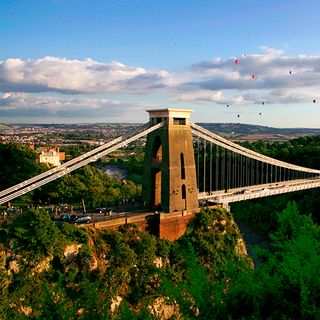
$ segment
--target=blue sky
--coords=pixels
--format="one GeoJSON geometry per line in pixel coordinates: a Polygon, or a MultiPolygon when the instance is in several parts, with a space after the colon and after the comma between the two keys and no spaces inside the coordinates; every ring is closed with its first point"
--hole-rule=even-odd
{"type": "Polygon", "coordinates": [[[281,127],[320,127],[320,63],[319,44],[320,24],[318,18],[320,3],[316,1],[234,1],[172,0],[150,1],[44,0],[40,1],[0,0],[0,122],[108,122],[123,121],[140,122],[148,120],[144,109],[163,107],[182,107],[194,109],[192,120],[206,122],[239,122],[281,127]]]}

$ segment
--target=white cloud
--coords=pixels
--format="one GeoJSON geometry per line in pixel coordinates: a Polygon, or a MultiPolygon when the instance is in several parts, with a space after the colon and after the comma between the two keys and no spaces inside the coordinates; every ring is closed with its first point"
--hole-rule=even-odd
{"type": "Polygon", "coordinates": [[[38,92],[53,91],[63,93],[96,93],[119,92],[143,92],[157,88],[163,87],[169,74],[164,71],[148,71],[140,67],[127,66],[118,62],[112,62],[108,64],[100,63],[91,59],[79,60],[69,60],[64,58],[50,57],[45,57],[40,59],[34,60],[8,59],[0,62],[0,91],[31,92],[38,92]]]}
{"type": "Polygon", "coordinates": [[[171,96],[177,95],[177,99],[188,101],[212,101],[219,103],[251,104],[260,101],[268,101],[268,103],[298,103],[311,101],[319,97],[318,92],[320,88],[320,56],[305,56],[291,57],[285,56],[282,50],[277,50],[266,47],[261,47],[262,54],[246,54],[239,57],[235,57],[227,59],[217,58],[211,61],[205,61],[197,63],[191,66],[191,71],[189,74],[189,81],[186,81],[175,88],[175,92],[171,89],[171,96]],[[220,100],[220,94],[221,90],[226,98],[220,100]],[[281,95],[274,94],[281,91],[281,95]]]}
{"type": "Polygon", "coordinates": [[[179,93],[175,93],[175,96],[177,100],[184,101],[188,101],[193,100],[191,101],[206,102],[204,103],[209,102],[226,103],[226,99],[223,95],[222,91],[215,91],[213,92],[209,90],[198,90],[196,91],[187,91],[179,93]]]}
{"type": "Polygon", "coordinates": [[[134,112],[143,110],[145,106],[137,103],[128,103],[116,100],[85,98],[77,98],[73,97],[69,98],[63,97],[63,98],[52,96],[33,96],[26,93],[15,93],[9,92],[3,94],[0,98],[0,116],[20,116],[22,115],[31,117],[56,116],[61,118],[70,117],[87,117],[85,118],[101,117],[105,119],[110,117],[117,116],[124,113],[130,112],[134,112]]]}
{"type": "Polygon", "coordinates": [[[124,99],[134,101],[141,98],[133,95],[143,95],[149,103],[163,105],[163,101],[168,100],[168,104],[186,102],[196,105],[222,104],[226,105],[279,104],[311,103],[315,99],[320,102],[320,56],[312,56],[300,55],[294,57],[286,56],[283,51],[261,46],[261,52],[257,54],[248,54],[230,58],[216,58],[210,61],[204,61],[193,64],[190,68],[182,72],[175,73],[164,70],[150,70],[137,66],[128,66],[116,61],[109,63],[100,63],[89,58],[84,60],[75,60],[53,57],[47,57],[32,60],[8,59],[0,62],[0,91],[3,95],[0,99],[0,115],[16,115],[20,112],[26,115],[35,116],[42,113],[46,115],[72,116],[72,113],[83,117],[112,115],[116,113],[145,109],[142,104],[123,101],[124,99]],[[107,95],[111,93],[114,98],[92,98],[93,94],[107,95]]]}

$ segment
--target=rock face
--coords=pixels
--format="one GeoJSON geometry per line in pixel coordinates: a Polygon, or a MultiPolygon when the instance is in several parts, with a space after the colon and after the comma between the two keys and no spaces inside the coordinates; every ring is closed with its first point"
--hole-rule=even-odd
{"type": "Polygon", "coordinates": [[[23,314],[27,316],[29,316],[32,312],[32,308],[29,306],[21,306],[20,309],[23,314]]]}
{"type": "Polygon", "coordinates": [[[164,258],[159,256],[160,257],[156,257],[153,262],[156,267],[161,269],[162,268],[169,264],[170,262],[168,258],[164,258]]]}
{"type": "Polygon", "coordinates": [[[149,309],[151,314],[162,320],[171,319],[169,318],[174,317],[174,319],[183,319],[182,316],[179,311],[179,305],[177,304],[169,304],[169,299],[165,297],[160,297],[153,301],[153,303],[148,306],[149,309]]]}
{"type": "Polygon", "coordinates": [[[123,299],[121,296],[116,296],[118,297],[112,298],[110,307],[110,311],[113,313],[115,313],[118,308],[120,305],[123,299]]]}
{"type": "Polygon", "coordinates": [[[12,273],[18,273],[20,270],[19,263],[15,260],[13,260],[9,262],[8,274],[10,275],[12,273]]]}
{"type": "Polygon", "coordinates": [[[92,271],[97,269],[98,267],[98,262],[97,258],[93,255],[94,256],[91,256],[89,263],[89,271],[92,271]]]}
{"type": "Polygon", "coordinates": [[[240,255],[247,255],[247,250],[245,242],[243,238],[242,237],[238,239],[238,243],[236,247],[236,252],[240,255]]]}
{"type": "Polygon", "coordinates": [[[82,246],[82,244],[70,244],[72,245],[67,245],[64,251],[64,256],[66,260],[70,260],[74,258],[78,253],[79,250],[82,246]]]}
{"type": "Polygon", "coordinates": [[[164,265],[162,257],[156,257],[154,261],[154,265],[158,268],[162,268],[164,265]]]}
{"type": "Polygon", "coordinates": [[[50,268],[50,263],[52,259],[52,257],[46,257],[45,259],[35,266],[34,270],[36,273],[40,273],[44,271],[48,271],[50,268]]]}

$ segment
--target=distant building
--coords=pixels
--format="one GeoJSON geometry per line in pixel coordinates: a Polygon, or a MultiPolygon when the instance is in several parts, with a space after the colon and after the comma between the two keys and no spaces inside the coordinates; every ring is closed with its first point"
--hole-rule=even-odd
{"type": "Polygon", "coordinates": [[[39,147],[35,150],[38,155],[38,162],[41,163],[46,163],[54,165],[52,166],[56,166],[60,165],[60,161],[64,161],[65,159],[65,152],[61,152],[59,151],[59,147],[39,147]]]}

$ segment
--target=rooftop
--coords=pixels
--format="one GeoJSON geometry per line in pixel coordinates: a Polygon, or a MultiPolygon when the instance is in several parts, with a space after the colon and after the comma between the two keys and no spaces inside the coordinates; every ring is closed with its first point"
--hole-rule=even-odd
{"type": "Polygon", "coordinates": [[[151,119],[152,118],[156,117],[169,118],[173,117],[182,118],[190,118],[190,114],[194,111],[193,110],[187,109],[179,109],[168,108],[164,109],[158,109],[146,110],[149,114],[151,119]]]}

